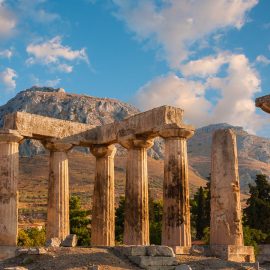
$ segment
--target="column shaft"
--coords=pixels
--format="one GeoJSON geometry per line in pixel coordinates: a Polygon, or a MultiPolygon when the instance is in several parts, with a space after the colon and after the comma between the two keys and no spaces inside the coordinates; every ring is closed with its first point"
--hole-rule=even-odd
{"type": "Polygon", "coordinates": [[[114,246],[115,242],[115,226],[114,191],[114,156],[117,149],[112,145],[104,147],[105,146],[99,146],[91,147],[91,151],[96,157],[96,167],[95,180],[93,200],[92,217],[91,232],[91,242],[92,246],[114,246]]]}
{"type": "Polygon", "coordinates": [[[190,218],[189,197],[188,172],[187,149],[186,138],[173,137],[171,138],[165,138],[165,147],[164,170],[163,202],[163,213],[162,236],[162,244],[170,246],[191,246],[190,218]]]}
{"type": "Polygon", "coordinates": [[[149,245],[149,221],[148,198],[148,183],[147,160],[147,152],[146,148],[132,148],[128,150],[127,165],[126,186],[125,199],[126,197],[125,206],[125,211],[124,234],[124,244],[129,245],[149,245]]]}
{"type": "Polygon", "coordinates": [[[9,131],[7,132],[0,132],[0,246],[17,246],[18,222],[18,194],[17,189],[19,170],[19,152],[18,150],[19,142],[23,138],[14,132],[9,131]]]}
{"type": "Polygon", "coordinates": [[[56,237],[62,240],[68,235],[70,234],[69,217],[69,182],[68,161],[67,152],[50,151],[50,166],[49,179],[48,202],[47,222],[46,233],[46,238],[48,239],[56,237]]]}
{"type": "Polygon", "coordinates": [[[242,215],[241,211],[240,192],[237,151],[236,136],[232,130],[228,129],[229,130],[219,130],[214,133],[212,145],[212,160],[211,183],[211,213],[210,236],[210,245],[236,245],[243,246],[242,215]]]}

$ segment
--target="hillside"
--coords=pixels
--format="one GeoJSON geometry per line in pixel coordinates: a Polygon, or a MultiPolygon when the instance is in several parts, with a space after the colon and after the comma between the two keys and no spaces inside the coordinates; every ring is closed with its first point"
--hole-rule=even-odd
{"type": "MultiPolygon", "coordinates": [[[[3,115],[17,111],[22,111],[67,120],[98,125],[110,123],[116,120],[120,120],[131,115],[139,112],[139,110],[133,106],[115,99],[103,98],[67,93],[61,88],[56,89],[47,87],[33,87],[20,92],[6,104],[0,107],[0,128],[3,123],[3,115]]],[[[205,183],[205,178],[210,174],[210,158],[212,134],[216,129],[229,127],[234,129],[237,135],[238,144],[239,164],[242,192],[247,192],[248,188],[248,183],[252,183],[257,173],[261,173],[270,174],[270,140],[249,134],[240,127],[234,127],[227,124],[217,124],[197,129],[194,136],[189,140],[188,147],[190,170],[191,186],[196,187],[205,183]]],[[[47,179],[46,171],[40,162],[46,160],[46,153],[40,142],[27,140],[20,146],[20,152],[22,159],[22,164],[21,169],[23,173],[22,182],[35,178],[35,174],[31,171],[36,169],[39,173],[44,171],[41,176],[44,181],[47,179]],[[27,157],[34,157],[32,160],[27,157]],[[29,166],[33,163],[33,167],[29,166]]],[[[152,185],[158,187],[159,191],[155,191],[160,197],[162,179],[163,175],[162,170],[162,162],[164,147],[162,139],[157,139],[153,148],[149,151],[150,161],[156,169],[153,169],[154,177],[150,174],[150,178],[152,185]]],[[[76,161],[71,160],[71,181],[74,181],[75,186],[79,186],[79,182],[85,169],[85,158],[83,153],[77,153],[76,161]],[[77,177],[73,177],[72,162],[78,162],[75,169],[77,177]]],[[[119,160],[125,157],[125,151],[118,145],[118,154],[119,160]]],[[[90,171],[86,175],[88,176],[93,174],[94,164],[91,160],[90,171]]],[[[122,161],[121,170],[122,176],[118,179],[124,179],[124,161],[122,161]]],[[[88,149],[84,148],[79,150],[88,154],[85,156],[90,157],[88,149]]],[[[91,184],[92,175],[90,180],[84,180],[91,184]]],[[[74,149],[72,154],[76,154],[74,149]]],[[[37,182],[42,181],[38,178],[37,182]]]]}

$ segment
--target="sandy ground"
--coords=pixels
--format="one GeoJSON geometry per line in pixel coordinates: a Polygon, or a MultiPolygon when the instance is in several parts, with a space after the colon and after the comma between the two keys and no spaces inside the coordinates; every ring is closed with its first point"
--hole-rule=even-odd
{"type": "MultiPolygon", "coordinates": [[[[1,270],[8,267],[22,266],[29,270],[49,270],[53,269],[60,270],[89,270],[93,269],[104,270],[116,270],[141,269],[130,263],[126,258],[116,256],[110,249],[104,248],[50,248],[45,255],[22,255],[18,257],[1,262],[0,263],[0,268],[1,270]]],[[[243,264],[224,261],[213,257],[195,256],[187,256],[183,255],[177,257],[179,264],[187,264],[191,266],[192,270],[217,270],[215,269],[224,270],[253,270],[258,269],[251,264],[243,264]]],[[[270,265],[261,265],[260,270],[270,269],[270,265]]]]}

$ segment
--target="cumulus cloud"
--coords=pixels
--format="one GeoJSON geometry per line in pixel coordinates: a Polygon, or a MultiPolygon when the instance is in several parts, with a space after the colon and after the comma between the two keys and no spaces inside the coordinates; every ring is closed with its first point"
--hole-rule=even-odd
{"type": "Polygon", "coordinates": [[[263,55],[260,55],[256,57],[256,62],[259,63],[263,64],[264,65],[269,65],[270,63],[270,59],[263,55]]]}
{"type": "Polygon", "coordinates": [[[65,61],[73,62],[76,61],[83,61],[89,64],[88,56],[85,48],[78,50],[73,50],[68,46],[62,45],[62,41],[61,37],[57,36],[50,40],[40,43],[32,43],[28,45],[26,50],[31,57],[26,60],[27,64],[31,65],[37,63],[50,66],[55,68],[62,72],[68,73],[72,72],[73,67],[65,63],[65,61]]]}
{"type": "MultiPolygon", "coordinates": [[[[199,60],[202,66],[206,66],[214,60],[219,64],[214,64],[215,68],[209,68],[207,73],[212,75],[203,79],[204,80],[195,81],[191,79],[184,79],[172,74],[156,78],[148,83],[139,90],[136,95],[136,105],[144,110],[165,104],[179,107],[185,109],[185,119],[190,123],[199,127],[208,124],[226,122],[235,125],[239,125],[251,132],[258,130],[264,122],[263,118],[256,114],[254,102],[254,95],[260,91],[260,79],[256,71],[252,67],[245,55],[241,54],[228,54],[221,54],[216,56],[212,59],[206,58],[199,60]],[[207,90],[215,92],[216,102],[211,102],[207,94],[207,90]],[[226,76],[218,75],[217,71],[221,64],[224,64],[226,76]]],[[[201,70],[195,69],[194,74],[201,75],[201,70]]],[[[188,75],[192,73],[187,69],[188,75]]]]}
{"type": "Polygon", "coordinates": [[[130,30],[135,33],[139,41],[149,41],[156,44],[164,50],[164,57],[172,68],[178,68],[181,62],[189,58],[192,52],[191,47],[198,42],[203,43],[204,39],[209,37],[209,35],[216,34],[218,30],[230,27],[240,29],[246,21],[246,13],[259,2],[256,0],[221,0],[217,1],[209,0],[192,1],[188,0],[172,0],[164,1],[152,0],[148,1],[140,0],[136,1],[128,0],[112,0],[117,7],[115,14],[119,19],[125,22],[130,30]]]}
{"type": "Polygon", "coordinates": [[[7,50],[0,51],[0,58],[6,58],[10,59],[13,55],[13,51],[10,49],[5,49],[7,50]]]}
{"type": "Polygon", "coordinates": [[[10,35],[12,33],[16,26],[16,18],[14,14],[6,7],[6,4],[4,0],[0,0],[0,38],[2,37],[6,37],[10,35]]]}
{"type": "Polygon", "coordinates": [[[16,71],[10,68],[6,68],[4,71],[0,72],[0,83],[8,90],[14,90],[16,87],[16,83],[15,78],[16,80],[17,75],[16,71]]]}

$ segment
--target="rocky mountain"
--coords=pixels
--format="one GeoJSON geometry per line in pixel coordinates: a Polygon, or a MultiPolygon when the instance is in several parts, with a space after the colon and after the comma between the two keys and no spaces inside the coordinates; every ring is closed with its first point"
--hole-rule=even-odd
{"type": "MultiPolygon", "coordinates": [[[[117,120],[121,120],[131,115],[139,112],[139,110],[131,105],[114,99],[94,97],[90,96],[66,93],[65,90],[60,88],[56,89],[48,87],[33,87],[20,92],[6,104],[0,107],[0,128],[3,124],[3,115],[17,111],[22,111],[66,120],[75,121],[97,125],[103,125],[117,120]]],[[[198,176],[204,178],[208,177],[210,172],[210,160],[212,135],[215,130],[222,128],[233,128],[237,135],[239,162],[239,169],[242,189],[247,191],[248,187],[248,183],[252,183],[257,173],[270,174],[270,140],[249,134],[240,127],[232,126],[228,124],[217,124],[197,129],[195,134],[189,141],[188,146],[188,150],[190,165],[198,176]]],[[[30,156],[44,152],[44,149],[39,142],[26,140],[21,146],[20,151],[21,156],[30,156]]],[[[162,139],[157,139],[153,148],[149,153],[154,159],[162,159],[163,155],[164,145],[162,139]]],[[[124,154],[124,150],[120,147],[118,153],[120,156],[124,154]]]]}

